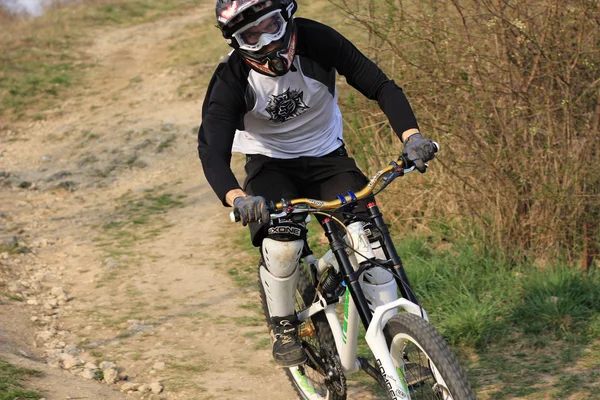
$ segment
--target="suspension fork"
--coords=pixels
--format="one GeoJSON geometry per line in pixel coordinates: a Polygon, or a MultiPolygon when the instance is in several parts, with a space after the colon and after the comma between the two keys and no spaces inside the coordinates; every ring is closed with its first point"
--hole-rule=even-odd
{"type": "Polygon", "coordinates": [[[355,272],[352,264],[345,250],[346,244],[336,233],[334,220],[330,218],[325,218],[321,223],[332,250],[346,280],[348,290],[357,308],[357,311],[366,330],[369,327],[372,317],[370,309],[359,282],[360,274],[355,272]]]}
{"type": "Polygon", "coordinates": [[[375,201],[367,203],[367,210],[370,217],[376,227],[381,233],[384,244],[383,248],[388,258],[391,259],[394,264],[394,269],[398,276],[395,276],[396,283],[403,297],[418,305],[419,305],[418,300],[412,290],[407,290],[407,287],[411,288],[408,278],[406,274],[400,257],[397,252],[391,237],[389,230],[375,201]]]}

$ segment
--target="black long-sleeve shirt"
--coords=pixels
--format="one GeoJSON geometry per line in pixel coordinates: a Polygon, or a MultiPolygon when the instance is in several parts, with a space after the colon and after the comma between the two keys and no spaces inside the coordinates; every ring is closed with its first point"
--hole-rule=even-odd
{"type": "Polygon", "coordinates": [[[282,77],[269,77],[252,70],[237,51],[233,51],[228,58],[219,64],[208,87],[202,110],[202,122],[198,135],[198,150],[206,178],[218,197],[225,203],[225,196],[229,191],[240,187],[230,167],[232,149],[248,154],[259,153],[278,158],[294,158],[302,156],[317,156],[327,154],[340,145],[341,133],[341,117],[337,103],[337,95],[335,87],[335,71],[346,78],[347,82],[369,99],[377,100],[395,132],[400,136],[406,130],[418,127],[414,114],[402,90],[348,40],[332,28],[315,21],[296,17],[297,35],[297,46],[294,68],[282,77]]]}

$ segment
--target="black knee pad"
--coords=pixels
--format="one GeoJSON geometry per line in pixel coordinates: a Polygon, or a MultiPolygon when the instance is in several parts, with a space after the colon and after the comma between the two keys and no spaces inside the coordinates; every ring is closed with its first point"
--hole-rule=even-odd
{"type": "Polygon", "coordinates": [[[275,240],[282,241],[306,240],[307,234],[307,230],[304,222],[296,222],[287,218],[285,219],[280,218],[272,221],[271,225],[267,229],[267,237],[275,240]]]}

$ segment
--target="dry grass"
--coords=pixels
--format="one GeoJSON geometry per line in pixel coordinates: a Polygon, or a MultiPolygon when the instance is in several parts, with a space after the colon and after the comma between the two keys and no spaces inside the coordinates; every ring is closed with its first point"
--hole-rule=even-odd
{"type": "Polygon", "coordinates": [[[14,21],[15,17],[7,10],[2,6],[0,4],[0,24],[5,27],[9,26],[8,24],[14,21]]]}
{"type": "MultiPolygon", "coordinates": [[[[368,2],[336,1],[353,23],[370,32],[372,55],[407,91],[424,132],[440,142],[444,150],[427,176],[411,181],[411,191],[396,212],[404,219],[427,225],[431,220],[459,222],[460,232],[480,236],[482,245],[500,246],[515,258],[530,256],[544,262],[566,253],[572,263],[584,257],[589,260],[598,255],[600,208],[600,148],[598,141],[600,114],[600,52],[597,45],[600,39],[600,8],[597,0],[571,0],[559,4],[533,0],[520,0],[508,3],[483,0],[447,1],[368,2]]],[[[381,152],[389,153],[390,136],[382,123],[385,117],[370,105],[358,100],[350,104],[358,109],[353,127],[373,126],[367,131],[370,138],[374,131],[382,142],[372,145],[372,158],[381,152]]]]}

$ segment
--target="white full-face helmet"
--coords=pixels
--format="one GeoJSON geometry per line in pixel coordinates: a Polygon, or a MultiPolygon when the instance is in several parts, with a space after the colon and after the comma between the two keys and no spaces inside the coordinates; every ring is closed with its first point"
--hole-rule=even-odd
{"type": "Polygon", "coordinates": [[[296,50],[296,31],[292,15],[297,11],[297,4],[295,0],[216,0],[216,14],[218,26],[229,45],[240,52],[251,68],[260,73],[272,76],[281,76],[288,72],[292,65],[296,50]],[[271,43],[278,43],[274,48],[271,43]]]}

